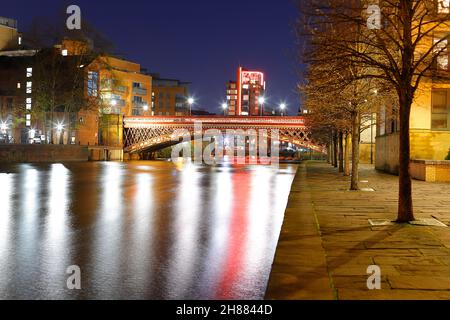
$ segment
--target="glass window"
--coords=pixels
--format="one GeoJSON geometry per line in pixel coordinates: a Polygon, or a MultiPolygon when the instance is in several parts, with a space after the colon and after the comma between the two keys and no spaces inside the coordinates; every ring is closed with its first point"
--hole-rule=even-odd
{"type": "Polygon", "coordinates": [[[99,77],[97,72],[89,71],[88,74],[88,95],[94,97],[96,97],[98,94],[98,81],[99,77]]]}
{"type": "Polygon", "coordinates": [[[432,129],[439,130],[450,130],[450,120],[449,122],[450,114],[450,109],[449,98],[450,90],[432,90],[432,106],[431,125],[432,129]]]}
{"type": "Polygon", "coordinates": [[[450,7],[450,0],[438,0],[438,13],[450,13],[449,9],[450,7]]]}
{"type": "Polygon", "coordinates": [[[448,46],[448,42],[445,38],[445,40],[439,39],[434,39],[435,46],[434,49],[434,54],[437,55],[436,61],[437,65],[437,68],[443,70],[448,70],[449,66],[449,59],[447,47],[448,46]]]}

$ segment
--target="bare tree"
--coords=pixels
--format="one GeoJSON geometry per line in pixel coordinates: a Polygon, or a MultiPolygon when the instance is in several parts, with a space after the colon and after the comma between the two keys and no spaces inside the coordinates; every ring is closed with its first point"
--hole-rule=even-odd
{"type": "Polygon", "coordinates": [[[314,46],[315,42],[327,44],[322,55],[327,56],[330,62],[339,61],[352,64],[365,71],[353,79],[376,79],[389,84],[395,90],[399,108],[400,139],[399,164],[399,183],[398,222],[406,222],[414,220],[412,197],[412,184],[410,170],[410,119],[411,107],[420,84],[427,78],[432,77],[446,78],[448,70],[436,73],[436,67],[442,67],[442,55],[447,53],[448,31],[449,9],[444,6],[445,1],[429,0],[382,0],[368,8],[370,1],[348,0],[305,0],[300,6],[302,21],[304,27],[306,42],[314,46]],[[322,32],[324,25],[337,32],[322,32]]]}

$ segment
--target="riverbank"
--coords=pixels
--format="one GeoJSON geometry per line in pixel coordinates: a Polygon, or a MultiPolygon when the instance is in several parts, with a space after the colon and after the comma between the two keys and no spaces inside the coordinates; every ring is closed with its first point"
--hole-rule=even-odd
{"type": "Polygon", "coordinates": [[[75,162],[88,161],[89,157],[89,152],[88,147],[73,145],[42,145],[20,144],[2,144],[0,147],[0,162],[5,163],[47,163],[70,162],[75,162]]]}
{"type": "MultiPolygon", "coordinates": [[[[371,166],[362,166],[360,175],[361,185],[366,191],[349,192],[348,187],[349,181],[326,163],[314,162],[306,162],[300,166],[293,184],[266,294],[266,299],[335,299],[342,300],[367,299],[450,299],[450,228],[439,227],[403,225],[371,226],[368,219],[383,219],[392,220],[396,219],[398,177],[376,172],[371,166]],[[381,270],[381,290],[368,290],[367,285],[367,268],[371,265],[378,265],[381,270]]],[[[447,225],[450,225],[450,184],[413,181],[416,218],[435,218],[447,225]]]]}

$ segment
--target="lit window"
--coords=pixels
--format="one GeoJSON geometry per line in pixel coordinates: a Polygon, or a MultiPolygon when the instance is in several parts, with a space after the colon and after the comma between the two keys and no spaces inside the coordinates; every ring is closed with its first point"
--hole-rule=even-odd
{"type": "Polygon", "coordinates": [[[448,43],[447,39],[434,39],[435,49],[434,47],[434,52],[437,56],[437,65],[438,69],[445,70],[447,70],[449,66],[449,62],[448,51],[447,49],[448,43]]]}
{"type": "Polygon", "coordinates": [[[26,120],[31,120],[31,114],[27,114],[26,116],[26,120]]]}
{"type": "Polygon", "coordinates": [[[26,121],[26,126],[29,127],[31,126],[31,121],[26,120],[28,121],[26,121]]]}
{"type": "Polygon", "coordinates": [[[19,83],[21,82],[17,83],[17,88],[20,89],[21,87],[21,83],[19,83]]]}
{"type": "Polygon", "coordinates": [[[450,123],[449,119],[450,115],[450,103],[449,105],[450,100],[449,98],[450,90],[440,89],[438,90],[432,90],[432,111],[431,118],[432,124],[431,122],[432,129],[437,130],[450,130],[450,123]]]}
{"type": "Polygon", "coordinates": [[[68,50],[67,49],[63,49],[62,52],[62,56],[68,56],[68,50]]]}
{"type": "Polygon", "coordinates": [[[88,91],[88,95],[91,96],[95,97],[98,96],[98,85],[99,75],[97,72],[89,71],[88,74],[88,86],[87,84],[88,91]]]}
{"type": "Polygon", "coordinates": [[[27,72],[26,76],[28,77],[32,77],[33,68],[27,68],[26,72],[27,72]]]}
{"type": "Polygon", "coordinates": [[[438,13],[450,13],[450,9],[449,11],[450,5],[450,0],[438,0],[438,13]]]}
{"type": "Polygon", "coordinates": [[[32,82],[27,82],[27,87],[26,85],[27,90],[26,88],[26,93],[30,93],[28,94],[32,93],[32,82]]]}
{"type": "Polygon", "coordinates": [[[26,98],[26,103],[32,103],[32,98],[26,98]]]}
{"type": "Polygon", "coordinates": [[[29,110],[31,110],[32,106],[32,105],[27,103],[26,105],[26,109],[29,110]]]}
{"type": "Polygon", "coordinates": [[[18,45],[22,45],[22,38],[20,35],[18,38],[18,45]]]}

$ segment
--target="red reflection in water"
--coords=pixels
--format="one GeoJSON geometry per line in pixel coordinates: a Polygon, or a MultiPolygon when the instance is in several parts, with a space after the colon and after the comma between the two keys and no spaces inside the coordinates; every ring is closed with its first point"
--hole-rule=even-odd
{"type": "Polygon", "coordinates": [[[229,242],[228,251],[224,260],[223,272],[218,285],[216,299],[224,300],[233,298],[235,292],[234,288],[237,284],[244,267],[243,262],[244,261],[246,236],[248,224],[248,208],[250,189],[251,173],[244,171],[234,173],[232,180],[233,188],[233,201],[231,209],[231,217],[228,236],[229,242]]]}

